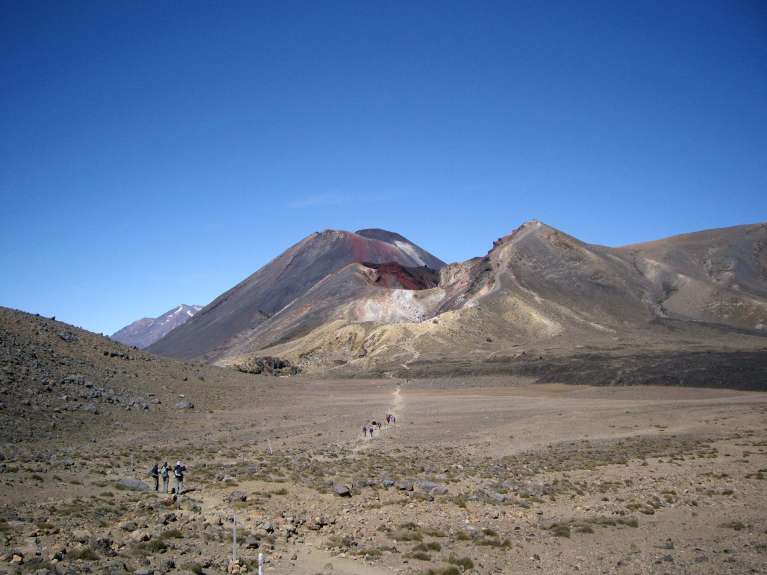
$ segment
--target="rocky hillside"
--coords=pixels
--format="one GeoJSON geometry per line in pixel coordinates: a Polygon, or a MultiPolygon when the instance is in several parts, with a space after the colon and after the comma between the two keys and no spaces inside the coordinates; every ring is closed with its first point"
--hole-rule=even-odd
{"type": "Polygon", "coordinates": [[[134,322],[112,334],[111,339],[129,346],[134,346],[141,349],[145,348],[162,338],[175,328],[183,324],[201,310],[203,306],[182,304],[155,318],[143,318],[134,322]]]}
{"type": "Polygon", "coordinates": [[[151,427],[156,427],[160,421],[170,424],[172,418],[185,412],[217,405],[214,397],[209,394],[207,384],[214,390],[242,382],[251,386],[255,376],[240,374],[232,370],[162,358],[124,346],[107,338],[52,319],[0,307],[0,443],[9,445],[21,440],[45,442],[68,437],[82,430],[114,430],[129,418],[138,418],[151,427]]]}
{"type": "Polygon", "coordinates": [[[698,232],[642,244],[627,246],[616,251],[635,266],[639,274],[651,282],[662,316],[736,326],[744,329],[767,331],[767,224],[757,224],[698,232]]]}

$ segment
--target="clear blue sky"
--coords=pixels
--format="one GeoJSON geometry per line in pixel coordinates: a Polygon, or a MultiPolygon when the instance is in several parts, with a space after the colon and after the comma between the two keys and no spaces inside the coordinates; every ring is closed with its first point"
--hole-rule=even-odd
{"type": "Polygon", "coordinates": [[[79,2],[0,1],[0,304],[48,315],[94,330],[110,332],[139,317],[159,314],[179,303],[205,304],[307,234],[327,228],[383,227],[403,234],[447,261],[485,254],[493,240],[529,219],[539,219],[589,242],[617,245],[693,230],[767,220],[767,3],[762,1],[622,2],[409,1],[79,2]]]}

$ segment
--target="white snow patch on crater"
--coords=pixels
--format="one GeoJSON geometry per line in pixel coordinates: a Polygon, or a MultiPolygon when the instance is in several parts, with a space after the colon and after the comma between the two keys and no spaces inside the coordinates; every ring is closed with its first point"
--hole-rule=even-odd
{"type": "Polygon", "coordinates": [[[415,248],[411,244],[397,240],[395,240],[394,243],[398,248],[406,254],[412,259],[420,266],[427,265],[419,255],[415,248]]]}

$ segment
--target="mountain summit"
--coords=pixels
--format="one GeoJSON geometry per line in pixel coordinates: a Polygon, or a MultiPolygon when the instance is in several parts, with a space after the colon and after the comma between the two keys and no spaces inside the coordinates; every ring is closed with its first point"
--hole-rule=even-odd
{"type": "MultiPolygon", "coordinates": [[[[399,234],[377,229],[354,232],[330,230],[313,233],[294,245],[243,281],[214,300],[191,320],[151,346],[150,352],[186,358],[198,358],[210,361],[220,359],[230,347],[258,329],[260,325],[282,313],[285,309],[314,288],[322,290],[321,282],[352,264],[396,264],[408,269],[424,268],[436,273],[446,264],[399,234]]],[[[349,289],[348,285],[339,288],[341,293],[349,289]]]]}
{"type": "Polygon", "coordinates": [[[201,310],[203,306],[182,304],[155,318],[143,318],[132,323],[114,333],[110,338],[123,344],[140,348],[145,348],[162,338],[175,328],[183,324],[201,310]]]}
{"type": "Polygon", "coordinates": [[[246,364],[250,358],[266,355],[287,359],[302,368],[356,372],[409,370],[414,365],[442,365],[451,360],[462,365],[488,365],[538,346],[551,350],[604,349],[713,346],[762,345],[767,332],[767,224],[759,224],[705,231],[616,249],[587,243],[539,221],[530,221],[492,243],[487,255],[448,265],[394,232],[367,228],[353,233],[331,230],[312,234],[205,307],[199,314],[150,347],[151,352],[230,365],[246,364]]]}

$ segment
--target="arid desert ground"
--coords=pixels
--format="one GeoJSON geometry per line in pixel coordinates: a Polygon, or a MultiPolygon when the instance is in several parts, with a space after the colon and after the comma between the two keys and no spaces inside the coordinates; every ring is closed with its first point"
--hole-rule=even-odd
{"type": "Polygon", "coordinates": [[[202,376],[169,378],[156,395],[160,403],[150,410],[82,417],[80,428],[39,442],[32,438],[4,445],[0,482],[2,573],[226,573],[233,553],[232,520],[237,518],[237,559],[245,572],[255,572],[259,551],[266,557],[266,574],[557,573],[762,573],[767,565],[767,396],[758,392],[666,387],[599,387],[547,384],[511,377],[316,381],[308,378],[271,378],[234,373],[213,387],[202,376]],[[172,496],[136,490],[132,478],[151,486],[148,470],[154,462],[186,463],[185,492],[175,501],[172,496]],[[396,414],[397,422],[363,440],[361,425],[383,419],[386,413],[396,414]],[[174,409],[180,395],[194,402],[194,409],[174,409]]]}

